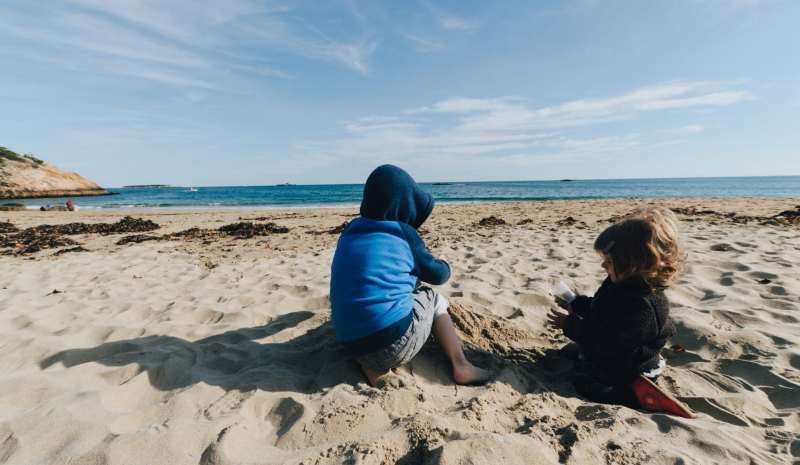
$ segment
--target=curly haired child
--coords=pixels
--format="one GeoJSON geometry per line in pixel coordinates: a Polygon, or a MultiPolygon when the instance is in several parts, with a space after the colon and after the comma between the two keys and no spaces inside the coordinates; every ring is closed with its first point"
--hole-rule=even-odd
{"type": "Polygon", "coordinates": [[[550,324],[574,342],[562,349],[562,355],[577,357],[576,367],[579,374],[572,380],[577,392],[591,401],[671,413],[692,418],[689,408],[655,385],[666,365],[660,351],[677,330],[669,318],[669,302],[664,291],[674,283],[685,262],[686,256],[679,243],[677,218],[669,209],[662,207],[648,207],[630,215],[602,232],[594,243],[594,249],[602,259],[601,267],[609,274],[593,297],[579,296],[568,305],[556,298],[558,305],[567,310],[568,315],[552,309],[548,316],[550,324]]]}

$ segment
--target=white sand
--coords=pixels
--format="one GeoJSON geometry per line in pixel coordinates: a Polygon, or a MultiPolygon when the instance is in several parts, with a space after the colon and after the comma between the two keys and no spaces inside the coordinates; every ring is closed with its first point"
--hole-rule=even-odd
{"type": "MultiPolygon", "coordinates": [[[[689,268],[669,295],[678,333],[669,344],[682,343],[687,352],[663,351],[669,366],[661,383],[699,413],[694,420],[585,402],[570,388],[568,366],[548,354],[567,340],[545,325],[549,287],[563,278],[590,295],[604,278],[591,245],[608,218],[651,201],[623,200],[439,206],[424,227],[430,251],[447,253],[453,269],[452,280],[436,289],[452,298],[452,315],[463,337],[468,359],[492,372],[492,382],[478,387],[455,386],[443,352],[428,345],[410,364],[398,370],[403,385],[385,392],[372,388],[336,340],[329,318],[329,269],[337,235],[306,235],[307,230],[327,230],[353,217],[355,210],[314,210],[294,212],[133,213],[163,224],[160,234],[196,227],[213,227],[263,215],[293,229],[289,234],[249,240],[147,242],[122,246],[113,245],[120,236],[77,236],[89,251],[53,257],[51,249],[29,256],[0,258],[0,464],[349,464],[684,463],[800,464],[800,230],[693,217],[682,223],[683,242],[690,254],[689,268]],[[475,227],[473,223],[492,214],[513,224],[494,228],[475,227]],[[568,215],[587,224],[585,229],[554,224],[568,215]],[[523,218],[534,219],[529,225],[515,225],[523,218]],[[724,243],[728,251],[713,250],[724,243]]],[[[798,199],[664,200],[670,206],[695,206],[719,211],[771,215],[799,204],[798,199]]],[[[77,221],[113,222],[123,214],[0,212],[0,218],[21,227],[77,221]]]]}

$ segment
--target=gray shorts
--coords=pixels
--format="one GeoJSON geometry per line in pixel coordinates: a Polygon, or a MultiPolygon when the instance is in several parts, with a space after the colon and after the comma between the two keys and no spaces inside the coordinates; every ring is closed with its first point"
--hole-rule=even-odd
{"type": "Polygon", "coordinates": [[[398,341],[384,349],[354,358],[358,363],[375,370],[388,370],[402,365],[408,362],[420,351],[430,335],[434,321],[446,313],[450,302],[442,295],[427,287],[421,287],[412,292],[414,302],[412,320],[411,324],[406,332],[398,341]]]}

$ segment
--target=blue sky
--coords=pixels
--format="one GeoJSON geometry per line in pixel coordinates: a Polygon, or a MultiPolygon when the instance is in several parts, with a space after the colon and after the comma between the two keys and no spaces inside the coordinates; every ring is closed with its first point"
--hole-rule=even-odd
{"type": "Polygon", "coordinates": [[[342,0],[298,2],[179,0],[5,0],[0,7],[0,145],[22,153],[30,153],[110,187],[143,182],[196,186],[295,183],[359,183],[377,165],[390,162],[404,167],[420,181],[541,180],[550,179],[765,175],[800,175],[800,2],[792,0],[528,1],[413,1],[393,2],[342,0]]]}

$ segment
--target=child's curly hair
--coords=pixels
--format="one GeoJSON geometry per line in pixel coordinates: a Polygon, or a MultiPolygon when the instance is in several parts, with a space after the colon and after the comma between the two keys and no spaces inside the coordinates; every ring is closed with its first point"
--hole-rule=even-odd
{"type": "Polygon", "coordinates": [[[673,284],[678,274],[683,268],[687,255],[680,246],[678,240],[678,221],[672,210],[659,206],[654,206],[641,209],[627,216],[622,220],[608,228],[599,235],[594,244],[594,248],[601,256],[609,261],[619,280],[635,277],[645,280],[652,290],[658,287],[668,287],[673,284]]]}

